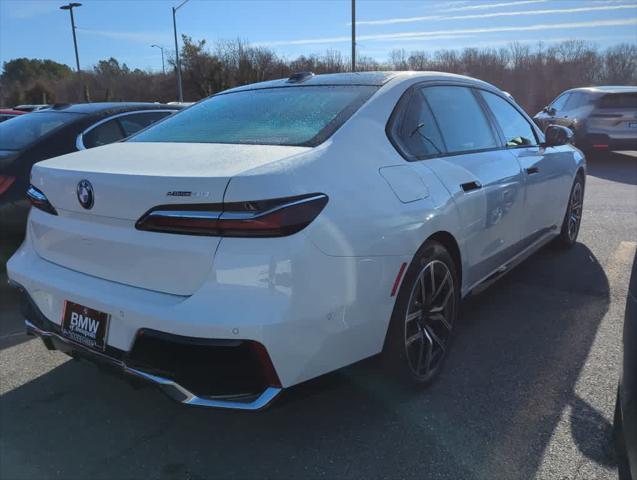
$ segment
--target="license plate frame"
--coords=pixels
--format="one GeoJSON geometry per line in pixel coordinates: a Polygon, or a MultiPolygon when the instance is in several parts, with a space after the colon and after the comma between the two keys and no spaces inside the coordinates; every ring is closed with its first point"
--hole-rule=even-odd
{"type": "Polygon", "coordinates": [[[103,352],[106,348],[111,315],[105,312],[90,308],[80,304],[65,300],[62,312],[61,331],[62,335],[76,343],[93,350],[103,352]]]}

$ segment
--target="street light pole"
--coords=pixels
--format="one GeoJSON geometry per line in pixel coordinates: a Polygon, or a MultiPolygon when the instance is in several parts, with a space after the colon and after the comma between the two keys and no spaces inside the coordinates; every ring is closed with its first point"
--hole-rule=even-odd
{"type": "Polygon", "coordinates": [[[80,72],[80,68],[78,50],[77,46],[76,33],[76,29],[75,25],[74,20],[73,8],[82,6],[82,3],[70,3],[66,5],[61,6],[60,9],[65,10],[69,10],[70,14],[72,30],[74,46],[75,56],[76,60],[76,64],[78,75],[80,72]]]}
{"type": "Polygon", "coordinates": [[[155,47],[160,49],[161,51],[162,65],[162,69],[164,76],[166,72],[165,73],[164,55],[164,48],[161,46],[154,44],[150,46],[153,47],[155,47]]]}
{"type": "Polygon", "coordinates": [[[178,101],[183,103],[183,91],[182,87],[181,66],[179,56],[179,50],[177,37],[176,18],[176,11],[180,8],[190,0],[185,0],[176,7],[172,7],[173,24],[174,30],[175,52],[176,65],[178,86],[178,101]]]}
{"type": "Polygon", "coordinates": [[[351,18],[352,27],[352,31],[351,35],[352,37],[351,42],[352,60],[351,58],[352,64],[352,72],[356,72],[356,19],[355,4],[355,0],[351,0],[351,13],[352,19],[351,18]]]}

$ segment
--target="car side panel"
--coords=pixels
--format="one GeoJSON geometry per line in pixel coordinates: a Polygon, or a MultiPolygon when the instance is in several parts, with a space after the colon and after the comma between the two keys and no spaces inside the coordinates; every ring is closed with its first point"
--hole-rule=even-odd
{"type": "Polygon", "coordinates": [[[523,206],[524,184],[519,163],[504,150],[464,154],[427,160],[423,164],[438,176],[449,192],[459,213],[461,232],[456,234],[463,242],[467,269],[465,273],[467,285],[472,285],[487,276],[519,251],[517,246],[521,240],[520,223],[524,218],[523,206]],[[462,186],[475,181],[479,186],[473,190],[465,190],[462,186]]]}

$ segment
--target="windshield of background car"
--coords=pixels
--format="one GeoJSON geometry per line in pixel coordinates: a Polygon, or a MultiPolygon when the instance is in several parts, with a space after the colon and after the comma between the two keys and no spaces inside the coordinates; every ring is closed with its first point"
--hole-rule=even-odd
{"type": "Polygon", "coordinates": [[[143,142],[221,143],[306,146],[316,146],[333,134],[379,87],[348,85],[349,86],[302,86],[251,90],[217,95],[176,114],[132,137],[129,141],[143,142]]]}
{"type": "Polygon", "coordinates": [[[32,113],[18,116],[8,121],[0,123],[0,150],[11,150],[16,151],[21,150],[50,132],[79,118],[82,114],[59,112],[48,112],[32,113]]]}

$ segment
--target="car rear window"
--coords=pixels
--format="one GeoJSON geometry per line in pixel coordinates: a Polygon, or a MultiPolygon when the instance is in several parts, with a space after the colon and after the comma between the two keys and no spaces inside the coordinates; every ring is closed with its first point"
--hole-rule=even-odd
{"type": "Polygon", "coordinates": [[[625,93],[609,94],[605,95],[600,99],[599,104],[599,108],[630,108],[637,109],[637,92],[635,93],[625,93]]]}
{"type": "Polygon", "coordinates": [[[43,111],[45,112],[31,113],[17,116],[10,121],[0,122],[0,150],[21,150],[52,131],[72,122],[82,116],[81,114],[63,112],[59,112],[43,111]]]}
{"type": "Polygon", "coordinates": [[[379,87],[349,85],[345,86],[301,86],[252,90],[216,95],[166,119],[134,136],[128,141],[146,142],[222,143],[309,146],[316,146],[338,129],[379,87]]]}

